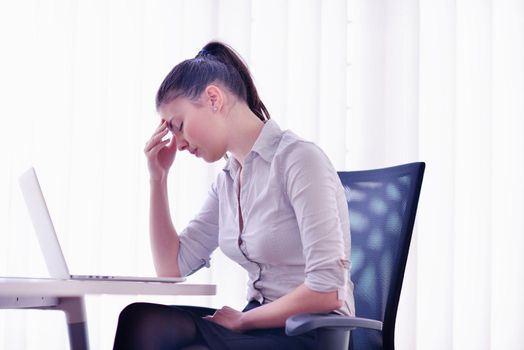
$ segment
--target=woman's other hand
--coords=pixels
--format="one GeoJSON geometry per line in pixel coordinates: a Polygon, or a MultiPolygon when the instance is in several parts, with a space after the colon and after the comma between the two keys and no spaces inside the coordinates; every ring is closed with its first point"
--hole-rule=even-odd
{"type": "Polygon", "coordinates": [[[152,180],[157,180],[166,179],[169,169],[174,161],[177,149],[176,140],[173,134],[171,138],[169,138],[162,140],[169,132],[166,121],[163,121],[157,128],[150,139],[146,144],[144,151],[148,161],[148,165],[150,176],[152,180]]]}
{"type": "Polygon", "coordinates": [[[243,321],[243,313],[232,308],[227,306],[225,306],[216,311],[213,315],[204,317],[204,319],[208,320],[229,329],[237,332],[241,332],[245,331],[243,321]]]}

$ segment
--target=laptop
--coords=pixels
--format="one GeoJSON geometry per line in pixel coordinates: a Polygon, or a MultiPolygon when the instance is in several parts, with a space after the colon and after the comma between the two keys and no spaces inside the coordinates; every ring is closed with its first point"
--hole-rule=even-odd
{"type": "Polygon", "coordinates": [[[35,169],[32,166],[19,177],[19,184],[26,204],[49,272],[51,277],[59,279],[90,280],[115,281],[130,281],[153,282],[176,283],[185,281],[185,277],[149,277],[127,276],[111,276],[89,275],[71,275],[57,237],[45,199],[39,183],[35,169]]]}

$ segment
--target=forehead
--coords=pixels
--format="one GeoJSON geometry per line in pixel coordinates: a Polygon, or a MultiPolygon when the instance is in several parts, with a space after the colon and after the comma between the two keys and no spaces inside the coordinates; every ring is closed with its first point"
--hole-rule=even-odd
{"type": "Polygon", "coordinates": [[[199,104],[192,100],[186,97],[177,97],[177,98],[167,103],[161,105],[159,109],[159,113],[162,119],[167,120],[177,117],[179,117],[186,113],[197,109],[199,104]]]}

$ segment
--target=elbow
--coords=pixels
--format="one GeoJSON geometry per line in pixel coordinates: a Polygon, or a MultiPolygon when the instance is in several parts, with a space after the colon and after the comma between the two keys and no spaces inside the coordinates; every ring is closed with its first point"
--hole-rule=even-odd
{"type": "Polygon", "coordinates": [[[177,278],[184,277],[186,276],[181,276],[183,275],[179,272],[167,272],[163,271],[159,272],[157,270],[157,277],[164,278],[177,278]]]}
{"type": "Polygon", "coordinates": [[[316,312],[327,313],[340,309],[344,306],[344,300],[339,299],[337,290],[327,292],[315,291],[309,288],[308,288],[313,294],[313,299],[316,300],[317,309],[316,312]]]}
{"type": "Polygon", "coordinates": [[[183,277],[177,265],[171,264],[173,265],[161,265],[159,264],[155,266],[156,273],[158,277],[183,277]]]}
{"type": "Polygon", "coordinates": [[[321,293],[328,297],[324,299],[321,305],[319,305],[321,310],[318,310],[322,313],[329,313],[342,308],[344,304],[344,301],[339,299],[337,294],[339,294],[336,292],[331,292],[327,293],[321,293]]]}
{"type": "Polygon", "coordinates": [[[343,307],[344,304],[343,301],[338,298],[338,293],[336,292],[332,292],[328,293],[329,297],[324,300],[323,307],[326,313],[332,312],[339,309],[343,307]]]}
{"type": "Polygon", "coordinates": [[[337,298],[339,297],[337,297],[332,306],[332,308],[330,312],[333,311],[337,310],[342,308],[344,304],[343,302],[344,301],[337,298]]]}

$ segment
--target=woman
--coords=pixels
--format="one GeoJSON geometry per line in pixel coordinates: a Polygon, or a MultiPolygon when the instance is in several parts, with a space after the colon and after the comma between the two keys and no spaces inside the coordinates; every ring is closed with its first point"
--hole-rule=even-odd
{"type": "Polygon", "coordinates": [[[248,271],[248,305],[241,312],[228,307],[217,310],[205,308],[135,303],[125,308],[120,315],[114,349],[317,349],[315,331],[296,337],[287,337],[284,332],[285,320],[292,315],[302,313],[327,313],[354,314],[353,286],[349,278],[349,220],[344,192],[334,168],[323,152],[314,144],[278,127],[259,98],[248,69],[236,52],[220,42],[211,42],[204,47],[195,58],[181,62],[166,76],[157,93],[156,106],[162,120],[145,147],[151,181],[150,236],[155,266],[158,276],[186,276],[209,264],[210,255],[217,247],[248,271]],[[167,177],[177,151],[186,150],[210,163],[227,158],[225,167],[218,175],[201,210],[180,234],[173,225],[170,215],[167,192],[167,177]]]}

